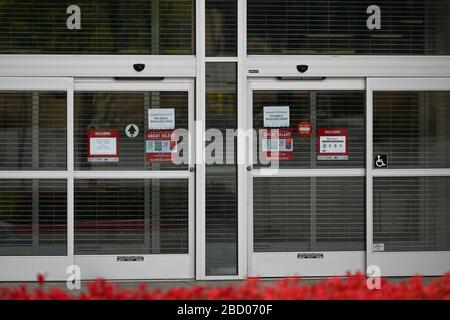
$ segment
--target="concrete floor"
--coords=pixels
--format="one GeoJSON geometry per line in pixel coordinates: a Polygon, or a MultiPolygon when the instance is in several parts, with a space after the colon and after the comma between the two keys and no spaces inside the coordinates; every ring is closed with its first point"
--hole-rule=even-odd
{"type": "MultiPolygon", "coordinates": [[[[130,289],[134,289],[141,283],[146,283],[150,289],[154,289],[159,288],[163,290],[167,290],[171,288],[182,287],[189,287],[194,285],[201,286],[208,286],[212,287],[219,286],[238,285],[243,284],[244,280],[225,280],[227,281],[220,280],[206,281],[184,280],[160,281],[155,280],[141,281],[131,281],[128,280],[124,281],[110,281],[123,288],[130,289]]],[[[59,288],[75,296],[80,294],[86,288],[89,281],[83,281],[80,290],[69,290],[67,287],[65,282],[49,282],[45,283],[44,288],[46,290],[53,288],[59,288]]],[[[26,285],[31,290],[40,286],[35,282],[2,282],[0,286],[7,287],[17,287],[21,285],[26,285]]],[[[312,284],[323,280],[323,278],[316,278],[312,279],[302,279],[302,283],[312,284]]],[[[409,279],[407,278],[398,277],[394,278],[389,278],[389,280],[395,283],[409,279]]],[[[275,282],[278,279],[265,279],[261,281],[265,284],[269,285],[275,282]]],[[[427,283],[436,278],[434,277],[424,277],[422,282],[427,283]]]]}

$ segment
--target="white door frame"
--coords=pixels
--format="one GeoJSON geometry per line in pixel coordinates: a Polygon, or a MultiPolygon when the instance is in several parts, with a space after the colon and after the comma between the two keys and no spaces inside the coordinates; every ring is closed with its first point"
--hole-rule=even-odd
{"type": "MultiPolygon", "coordinates": [[[[345,275],[347,271],[363,271],[365,267],[365,251],[331,252],[325,250],[323,259],[304,259],[300,268],[297,254],[306,252],[279,252],[257,253],[253,252],[253,179],[257,177],[340,177],[365,177],[365,168],[349,169],[280,169],[275,175],[271,174],[267,175],[267,170],[252,170],[247,173],[248,201],[247,241],[248,245],[248,276],[277,277],[298,275],[303,276],[326,276],[345,275]]],[[[247,108],[247,129],[253,129],[253,91],[264,90],[291,90],[304,91],[313,90],[317,91],[324,90],[365,90],[365,79],[336,79],[314,80],[287,80],[265,79],[250,79],[248,83],[247,108]]],[[[253,149],[250,141],[249,152],[253,149]]],[[[251,155],[249,161],[253,161],[251,155]]]]}
{"type": "Polygon", "coordinates": [[[374,157],[373,150],[373,91],[450,91],[450,78],[367,78],[367,118],[366,165],[367,175],[366,179],[367,219],[367,236],[366,240],[367,256],[367,266],[379,266],[382,276],[411,276],[416,274],[429,275],[441,275],[450,269],[450,251],[406,252],[373,252],[373,177],[450,177],[450,168],[436,169],[391,169],[387,168],[381,169],[373,169],[373,162],[374,157]]]}
{"type": "Polygon", "coordinates": [[[29,77],[25,78],[11,77],[0,77],[0,91],[65,91],[67,95],[67,169],[58,171],[0,171],[0,182],[5,179],[62,179],[67,181],[67,254],[64,256],[0,256],[0,281],[35,281],[38,274],[44,274],[47,280],[65,280],[67,277],[66,268],[73,264],[73,205],[71,195],[73,188],[73,124],[72,120],[73,110],[73,78],[51,78],[29,77]]]}
{"type": "Polygon", "coordinates": [[[111,279],[190,279],[195,277],[194,253],[195,243],[194,231],[195,227],[195,173],[190,170],[195,164],[195,135],[194,112],[194,81],[190,79],[167,79],[151,81],[120,81],[87,79],[75,81],[74,92],[85,91],[93,92],[98,91],[118,91],[122,92],[157,91],[183,91],[188,92],[188,119],[190,136],[189,155],[189,165],[186,170],[150,171],[86,171],[78,170],[74,172],[74,179],[189,179],[188,194],[189,204],[188,213],[188,254],[141,254],[89,255],[74,255],[74,263],[81,267],[81,275],[83,280],[101,277],[111,279]],[[144,262],[117,262],[117,256],[144,256],[144,262]]]}

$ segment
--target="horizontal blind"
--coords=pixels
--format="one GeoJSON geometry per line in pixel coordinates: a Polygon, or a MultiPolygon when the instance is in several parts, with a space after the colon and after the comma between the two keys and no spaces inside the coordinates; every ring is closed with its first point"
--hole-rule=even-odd
{"type": "Polygon", "coordinates": [[[237,106],[236,102],[237,94],[236,90],[237,68],[236,63],[206,63],[206,127],[207,131],[206,136],[206,197],[205,201],[206,211],[206,275],[236,275],[238,263],[237,258],[238,216],[237,185],[236,142],[234,138],[230,140],[226,139],[227,129],[237,129],[237,106]],[[226,160],[231,159],[231,163],[226,160]]]}
{"type": "Polygon", "coordinates": [[[254,252],[328,251],[347,251],[364,250],[365,244],[365,189],[363,177],[330,178],[321,177],[301,178],[285,178],[275,177],[271,178],[254,178],[253,220],[254,252]]]}
{"type": "Polygon", "coordinates": [[[311,249],[311,219],[310,184],[308,178],[254,178],[253,189],[253,230],[254,252],[275,252],[308,251],[311,249]]]}
{"type": "Polygon", "coordinates": [[[0,170],[65,170],[67,158],[67,112],[66,108],[67,98],[66,92],[0,91],[0,170]]]}
{"type": "MultiPolygon", "coordinates": [[[[75,130],[75,168],[85,170],[187,170],[187,163],[178,164],[168,163],[151,163],[146,161],[145,132],[148,128],[148,108],[170,108],[175,110],[175,129],[188,129],[188,92],[153,92],[76,92],[74,100],[75,130]],[[119,131],[119,162],[113,163],[89,163],[87,157],[87,134],[89,129],[115,129],[119,131]],[[139,135],[133,138],[128,137],[124,129],[130,124],[135,124],[139,129],[139,135]]],[[[188,152],[188,146],[186,142],[183,152],[188,152]]]]}
{"type": "Polygon", "coordinates": [[[62,256],[67,254],[67,180],[38,180],[0,180],[0,256],[62,256]]]}
{"type": "MultiPolygon", "coordinates": [[[[253,91],[253,127],[257,133],[264,128],[263,114],[265,106],[289,106],[290,127],[293,131],[293,160],[280,160],[279,167],[283,169],[292,168],[318,168],[365,167],[365,91],[282,91],[253,91]],[[317,160],[317,138],[316,133],[319,128],[344,128],[348,130],[348,160],[339,161],[317,160]],[[302,121],[310,121],[312,128],[312,135],[307,138],[300,136],[297,131],[297,125],[302,121]]],[[[259,164],[255,167],[261,167],[261,136],[254,148],[254,162],[259,164]]]]}
{"type": "Polygon", "coordinates": [[[137,0],[117,1],[113,0],[91,1],[43,0],[33,1],[4,1],[0,3],[0,53],[19,54],[137,54],[194,54],[194,5],[193,0],[137,0]],[[66,13],[67,8],[74,4],[80,7],[80,29],[70,30],[66,24],[66,20],[72,15],[66,13]]]}
{"type": "MultiPolygon", "coordinates": [[[[290,128],[295,128],[295,124],[304,120],[310,120],[312,116],[310,110],[311,97],[309,91],[253,91],[253,128],[258,136],[257,144],[254,144],[254,158],[255,168],[261,167],[262,138],[260,130],[264,129],[264,106],[289,106],[290,128]]],[[[302,138],[294,131],[293,148],[294,157],[291,161],[279,161],[279,168],[309,167],[312,155],[310,145],[310,139],[302,138]]]]}
{"type": "Polygon", "coordinates": [[[365,247],[365,178],[361,177],[348,177],[344,178],[309,178],[316,180],[316,203],[315,207],[316,213],[316,244],[317,248],[324,248],[330,251],[351,251],[358,250],[363,251],[365,247]]]}
{"type": "Polygon", "coordinates": [[[373,148],[374,154],[388,154],[389,168],[441,168],[450,167],[450,132],[449,128],[450,120],[450,92],[408,92],[374,92],[373,103],[373,148]]]}
{"type": "Polygon", "coordinates": [[[439,55],[450,54],[450,24],[448,18],[450,14],[450,3],[446,0],[381,0],[377,1],[363,0],[248,0],[247,10],[248,18],[247,24],[248,36],[248,53],[252,55],[272,54],[281,55],[301,54],[378,55],[439,55]],[[367,26],[367,19],[372,15],[365,12],[370,5],[378,5],[381,10],[381,30],[369,30],[367,26]]]}
{"type": "MultiPolygon", "coordinates": [[[[323,128],[342,128],[348,130],[348,160],[342,161],[328,161],[326,160],[316,161],[316,166],[321,168],[330,167],[365,167],[365,93],[364,91],[318,91],[316,95],[316,129],[323,128]]],[[[316,144],[318,143],[316,138],[316,144]]]]}
{"type": "Polygon", "coordinates": [[[206,56],[222,57],[227,56],[237,56],[237,0],[205,0],[206,14],[205,28],[206,34],[206,56]]]}
{"type": "MultiPolygon", "coordinates": [[[[195,0],[159,0],[159,15],[158,19],[160,31],[159,36],[160,50],[159,54],[167,54],[190,55],[195,54],[195,16],[194,12],[195,8],[195,0]]],[[[152,28],[157,28],[158,24],[152,24],[152,28]]],[[[153,40],[153,48],[158,47],[153,40]]],[[[128,5],[129,1],[124,1],[128,5]]]]}
{"type": "Polygon", "coordinates": [[[450,251],[450,178],[446,177],[391,177],[381,178],[375,177],[374,182],[374,196],[373,203],[374,207],[373,220],[373,243],[379,247],[384,246],[384,251],[389,252],[434,251],[450,251]]]}
{"type": "Polygon", "coordinates": [[[126,179],[120,180],[91,180],[75,180],[75,254],[183,254],[188,252],[188,180],[183,179],[161,180],[126,179]]]}

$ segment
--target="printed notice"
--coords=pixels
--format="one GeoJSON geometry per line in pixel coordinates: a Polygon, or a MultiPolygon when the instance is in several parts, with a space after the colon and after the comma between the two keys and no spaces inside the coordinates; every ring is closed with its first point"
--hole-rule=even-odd
{"type": "Polygon", "coordinates": [[[317,160],[348,160],[348,130],[345,128],[334,128],[330,129],[318,128],[318,151],[317,160]]]}
{"type": "Polygon", "coordinates": [[[173,130],[147,130],[145,135],[146,141],[146,158],[147,162],[156,163],[172,162],[172,157],[176,155],[177,149],[177,142],[174,137],[173,130]]]}
{"type": "Polygon", "coordinates": [[[292,160],[294,156],[293,153],[293,129],[268,129],[263,131],[262,143],[262,158],[266,160],[272,160],[283,161],[292,160]]]}
{"type": "Polygon", "coordinates": [[[268,128],[289,127],[290,125],[290,121],[289,106],[267,106],[263,108],[264,127],[268,128]]]}
{"type": "Polygon", "coordinates": [[[118,149],[118,130],[88,130],[88,162],[119,162],[118,149]]]}
{"type": "Polygon", "coordinates": [[[152,130],[164,130],[175,129],[175,110],[172,108],[160,108],[156,109],[148,109],[148,128],[152,130]]]}

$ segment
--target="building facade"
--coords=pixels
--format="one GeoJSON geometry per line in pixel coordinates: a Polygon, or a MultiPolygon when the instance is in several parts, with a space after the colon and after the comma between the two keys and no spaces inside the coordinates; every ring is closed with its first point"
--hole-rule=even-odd
{"type": "Polygon", "coordinates": [[[347,271],[377,272],[387,276],[438,275],[450,270],[450,2],[446,0],[191,0],[12,1],[0,0],[0,281],[33,281],[38,273],[46,274],[49,280],[64,280],[70,277],[120,279],[241,279],[249,276],[276,277],[295,275],[306,277],[345,275],[347,271]]]}

